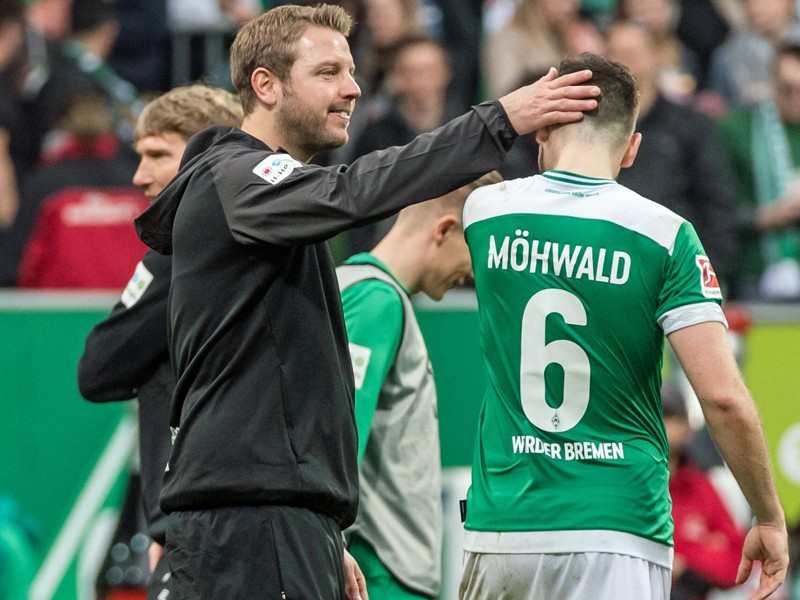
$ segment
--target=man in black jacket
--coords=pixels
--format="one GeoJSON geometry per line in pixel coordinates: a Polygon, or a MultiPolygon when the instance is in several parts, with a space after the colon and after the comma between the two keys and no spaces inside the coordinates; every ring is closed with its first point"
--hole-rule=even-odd
{"type": "MultiPolygon", "coordinates": [[[[156,599],[166,568],[166,561],[161,561],[166,529],[166,515],[159,509],[159,495],[170,448],[169,409],[175,385],[175,377],[169,359],[167,305],[171,276],[171,257],[150,250],[144,256],[110,315],[90,331],[78,369],[78,381],[81,394],[91,401],[100,402],[126,400],[137,397],[139,404],[140,457],[143,507],[149,534],[153,541],[149,553],[151,570],[155,573],[148,587],[148,598],[156,599]]],[[[198,85],[176,88],[149,103],[136,122],[135,143],[140,160],[132,182],[153,199],[178,172],[180,161],[189,137],[214,124],[239,125],[242,119],[241,104],[235,96],[223,90],[198,85]]]]}
{"type": "Polygon", "coordinates": [[[289,5],[272,9],[241,28],[231,49],[232,78],[246,113],[241,129],[213,127],[189,141],[180,172],[136,223],[141,238],[154,249],[174,256],[169,308],[171,354],[178,378],[171,413],[173,443],[160,504],[169,515],[166,551],[172,577],[173,598],[366,598],[363,582],[342,548],[341,529],[353,523],[358,497],[353,375],[335,272],[325,241],[346,229],[385,217],[412,203],[445,194],[497,167],[516,136],[554,123],[578,120],[595,106],[599,88],[581,85],[590,75],[589,71],[556,79],[555,69],[535,84],[485,104],[405,146],[369,154],[345,166],[323,167],[306,164],[315,152],[345,144],[350,116],[360,91],[353,78],[354,65],[346,39],[352,21],[338,6],[301,7],[289,5]]]}

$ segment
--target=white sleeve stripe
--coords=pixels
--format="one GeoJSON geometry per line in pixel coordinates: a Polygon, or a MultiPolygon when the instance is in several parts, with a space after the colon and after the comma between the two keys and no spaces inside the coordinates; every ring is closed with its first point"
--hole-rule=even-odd
{"type": "Polygon", "coordinates": [[[684,305],[666,312],[658,319],[658,323],[662,328],[665,335],[686,327],[707,322],[720,322],[727,330],[728,324],[721,307],[717,304],[712,302],[701,302],[699,303],[684,305]]]}

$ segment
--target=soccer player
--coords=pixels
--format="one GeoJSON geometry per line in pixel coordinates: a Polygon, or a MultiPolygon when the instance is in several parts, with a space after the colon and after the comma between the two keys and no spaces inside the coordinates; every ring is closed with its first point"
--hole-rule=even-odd
{"type": "Polygon", "coordinates": [[[588,53],[560,63],[561,74],[590,68],[603,96],[581,123],[544,127],[538,131],[540,175],[488,186],[475,190],[465,205],[464,226],[472,258],[479,307],[481,347],[488,380],[466,506],[465,561],[461,597],[528,600],[532,598],[641,600],[669,598],[672,545],[667,442],[660,408],[662,345],[666,334],[696,392],[712,435],[754,512],[755,522],[745,541],[737,582],[747,579],[754,561],[763,561],[757,598],[766,597],[784,581],[788,561],[787,536],[760,421],[727,342],[718,281],[690,222],[614,182],[619,170],[632,164],[642,137],[633,131],[638,109],[637,83],[623,66],[588,53]]]}
{"type": "Polygon", "coordinates": [[[363,571],[372,600],[408,600],[438,597],[441,579],[442,512],[441,507],[441,473],[436,388],[426,346],[409,296],[419,292],[439,301],[447,291],[471,277],[471,262],[460,219],[465,199],[472,189],[502,180],[497,172],[493,172],[444,196],[403,209],[389,232],[370,253],[358,253],[337,269],[355,379],[355,412],[359,435],[359,511],[355,524],[348,530],[350,551],[363,571]]]}
{"type": "MultiPolygon", "coordinates": [[[[149,250],[137,266],[120,299],[108,317],[94,327],[87,338],[78,369],[78,383],[81,394],[90,401],[101,402],[137,399],[139,406],[140,463],[143,507],[149,535],[153,541],[149,551],[151,571],[155,572],[148,585],[148,597],[155,599],[162,588],[161,581],[166,572],[166,563],[162,559],[166,528],[166,515],[159,509],[159,496],[170,447],[169,408],[176,381],[169,359],[167,305],[171,275],[171,257],[149,250]]],[[[176,88],[151,101],[139,115],[134,134],[135,148],[141,159],[132,181],[153,199],[177,173],[183,152],[190,137],[208,127],[217,124],[234,126],[241,123],[242,109],[238,97],[224,90],[197,84],[176,88]]]]}

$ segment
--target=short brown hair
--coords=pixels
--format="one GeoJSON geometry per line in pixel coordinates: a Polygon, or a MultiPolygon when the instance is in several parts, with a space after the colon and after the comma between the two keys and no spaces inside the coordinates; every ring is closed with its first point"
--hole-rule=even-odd
{"type": "Polygon", "coordinates": [[[251,86],[250,77],[254,70],[260,67],[266,68],[282,81],[288,81],[292,65],[296,59],[296,44],[308,27],[313,25],[332,29],[348,37],[352,24],[352,18],[342,7],[333,5],[321,4],[314,6],[284,5],[271,9],[244,25],[237,34],[230,50],[231,80],[240,97],[245,115],[251,113],[255,104],[255,94],[251,86]]]}
{"type": "Polygon", "coordinates": [[[584,53],[577,56],[564,59],[558,67],[558,74],[563,75],[588,69],[592,71],[592,78],[582,85],[594,85],[600,88],[601,94],[597,99],[597,109],[585,112],[585,123],[592,123],[595,127],[607,130],[611,134],[613,142],[620,144],[627,141],[634,127],[638,115],[639,105],[639,89],[634,77],[624,65],[591,53],[584,53]]]}
{"type": "Polygon", "coordinates": [[[200,84],[195,84],[174,88],[148,103],[138,118],[133,139],[137,141],[147,136],[171,132],[179,134],[186,140],[202,130],[214,125],[240,126],[243,118],[243,112],[239,99],[230,92],[200,84]]]}

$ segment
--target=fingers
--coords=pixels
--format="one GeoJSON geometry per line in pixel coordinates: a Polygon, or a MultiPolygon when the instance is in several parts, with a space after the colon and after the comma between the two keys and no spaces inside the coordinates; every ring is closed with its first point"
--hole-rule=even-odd
{"type": "MultiPolygon", "coordinates": [[[[552,80],[551,88],[556,88],[573,86],[577,86],[586,87],[581,85],[590,79],[592,76],[591,70],[582,70],[560,76],[552,80]]],[[[594,95],[599,95],[599,88],[593,86],[598,92],[594,95]]],[[[547,75],[550,76],[553,70],[547,75]]]]}
{"type": "Polygon", "coordinates": [[[744,583],[749,577],[752,571],[753,561],[747,557],[743,556],[738,569],[736,579],[735,581],[737,585],[744,583]]]}
{"type": "Polygon", "coordinates": [[[345,583],[347,599],[350,600],[367,600],[361,594],[362,587],[351,570],[346,573],[346,583],[345,583]]]}
{"type": "Polygon", "coordinates": [[[357,595],[356,600],[368,600],[368,596],[366,584],[366,580],[358,564],[354,562],[354,571],[358,596],[357,595]]]}
{"type": "Polygon", "coordinates": [[[758,587],[752,596],[752,600],[762,600],[768,597],[780,587],[783,581],[782,577],[780,580],[773,575],[768,575],[763,571],[762,571],[758,587]]]}
{"type": "Polygon", "coordinates": [[[558,76],[557,71],[555,67],[550,67],[550,68],[547,74],[540,78],[540,81],[547,82],[555,80],[558,76]]]}
{"type": "Polygon", "coordinates": [[[344,549],[344,567],[345,589],[347,600],[368,600],[368,596],[366,588],[366,580],[358,564],[348,551],[344,549]]]}
{"type": "Polygon", "coordinates": [[[592,102],[593,104],[589,110],[596,108],[597,102],[594,98],[600,95],[601,92],[599,87],[595,86],[577,85],[568,87],[558,88],[557,91],[562,99],[580,99],[588,102],[592,102]]]}

